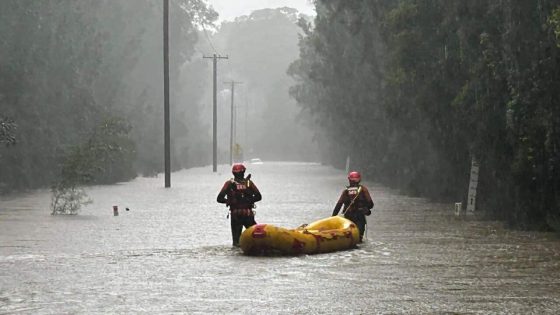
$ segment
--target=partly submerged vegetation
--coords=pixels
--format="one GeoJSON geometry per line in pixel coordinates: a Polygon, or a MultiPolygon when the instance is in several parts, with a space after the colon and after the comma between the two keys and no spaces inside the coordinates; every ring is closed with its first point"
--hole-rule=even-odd
{"type": "Polygon", "coordinates": [[[560,216],[560,76],[560,1],[467,1],[453,0],[401,1],[317,0],[317,16],[313,24],[300,21],[305,36],[300,39],[300,59],[292,64],[289,72],[299,82],[290,90],[303,109],[311,115],[310,123],[322,130],[317,135],[325,162],[341,167],[349,154],[354,168],[363,170],[374,180],[420,195],[449,200],[465,200],[469,178],[469,168],[473,157],[480,161],[479,208],[516,226],[528,228],[557,229],[560,216]]]}
{"type": "Polygon", "coordinates": [[[134,160],[135,150],[134,143],[129,139],[130,126],[121,119],[106,119],[102,124],[96,127],[84,143],[73,147],[65,157],[57,183],[52,186],[51,214],[77,214],[81,206],[92,202],[85,190],[84,185],[98,183],[111,183],[121,180],[127,180],[137,176],[130,162],[134,160]]]}

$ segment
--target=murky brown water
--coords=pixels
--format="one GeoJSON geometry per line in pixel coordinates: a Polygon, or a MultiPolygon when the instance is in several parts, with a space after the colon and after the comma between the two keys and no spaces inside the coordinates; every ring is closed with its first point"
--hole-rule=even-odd
{"type": "MultiPolygon", "coordinates": [[[[377,206],[369,221],[366,243],[354,250],[311,256],[287,257],[245,257],[236,249],[232,249],[226,208],[214,202],[220,186],[230,175],[225,165],[222,174],[212,174],[209,167],[173,173],[171,189],[163,189],[163,178],[140,178],[130,183],[89,188],[88,192],[95,201],[75,217],[50,216],[48,191],[1,198],[0,203],[0,314],[150,313],[327,314],[438,314],[445,313],[480,314],[560,314],[560,240],[551,234],[510,231],[502,229],[499,223],[454,218],[450,205],[434,204],[421,199],[405,197],[380,186],[369,185],[377,206]],[[120,206],[120,215],[114,218],[112,210],[114,204],[120,206]]],[[[264,196],[257,210],[257,222],[295,227],[329,215],[346,180],[343,173],[320,165],[290,163],[251,165],[248,170],[264,196]]]]}

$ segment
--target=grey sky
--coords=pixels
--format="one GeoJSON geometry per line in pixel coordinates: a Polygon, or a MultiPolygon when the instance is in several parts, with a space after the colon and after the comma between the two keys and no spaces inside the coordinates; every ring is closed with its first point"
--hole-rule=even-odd
{"type": "Polygon", "coordinates": [[[250,14],[252,11],[265,8],[292,7],[303,13],[310,15],[315,15],[314,6],[311,1],[307,0],[229,0],[207,0],[208,3],[213,6],[216,11],[220,14],[219,21],[232,20],[236,17],[250,14]]]}

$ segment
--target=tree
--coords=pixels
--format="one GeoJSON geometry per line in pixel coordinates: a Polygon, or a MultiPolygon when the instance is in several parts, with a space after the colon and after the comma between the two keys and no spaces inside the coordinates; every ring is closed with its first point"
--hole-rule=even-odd
{"type": "MultiPolygon", "coordinates": [[[[91,131],[109,117],[120,117],[131,126],[130,137],[136,144],[137,158],[128,160],[113,170],[112,182],[128,179],[131,165],[139,172],[157,173],[163,167],[151,161],[161,161],[157,152],[162,152],[161,121],[162,77],[161,3],[145,0],[131,2],[103,0],[72,1],[68,0],[7,0],[0,3],[0,49],[3,53],[0,57],[0,114],[16,121],[18,145],[10,148],[1,147],[0,182],[1,191],[50,186],[59,176],[56,170],[72,149],[88,141],[91,131]]],[[[211,24],[217,15],[200,0],[174,0],[172,4],[171,46],[172,76],[175,91],[181,90],[177,83],[186,63],[193,54],[198,32],[196,24],[211,24]]],[[[174,125],[178,127],[185,117],[174,114],[174,125]]],[[[177,143],[179,153],[190,143],[177,143]]],[[[175,169],[190,165],[186,162],[177,163],[175,169]]],[[[175,104],[179,103],[178,96],[183,93],[173,95],[175,104]]]]}
{"type": "Polygon", "coordinates": [[[451,1],[435,0],[423,1],[405,0],[396,2],[379,0],[365,3],[360,1],[316,1],[317,16],[313,25],[300,23],[306,35],[300,39],[300,59],[291,65],[290,73],[298,80],[291,94],[319,126],[329,162],[339,166],[348,151],[356,157],[354,166],[380,181],[414,194],[445,200],[465,199],[470,161],[473,156],[481,163],[479,205],[488,214],[523,228],[560,229],[560,204],[558,200],[560,123],[558,91],[559,60],[558,31],[559,1],[518,2],[514,1],[451,1]],[[356,133],[360,140],[359,145],[354,141],[356,133]]]}
{"type": "Polygon", "coordinates": [[[135,173],[130,162],[134,158],[135,150],[134,144],[128,137],[131,127],[121,119],[112,118],[106,120],[94,129],[85,143],[73,147],[67,155],[61,168],[61,175],[59,180],[52,188],[51,214],[77,214],[80,209],[81,205],[91,202],[83,188],[84,185],[96,183],[110,183],[135,177],[135,173]]]}

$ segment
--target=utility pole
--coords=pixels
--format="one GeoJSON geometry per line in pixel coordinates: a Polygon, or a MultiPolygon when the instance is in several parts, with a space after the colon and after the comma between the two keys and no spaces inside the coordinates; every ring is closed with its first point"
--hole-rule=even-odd
{"type": "Polygon", "coordinates": [[[213,53],[213,56],[202,56],[206,59],[213,58],[213,172],[216,173],[217,171],[217,59],[228,59],[228,56],[223,57],[213,53]]]}
{"type": "MultiPolygon", "coordinates": [[[[245,122],[244,135],[245,137],[243,142],[245,147],[246,153],[246,154],[249,153],[249,141],[247,135],[247,131],[249,124],[249,93],[247,93],[247,89],[245,89],[245,122]]],[[[247,158],[247,155],[244,156],[247,158]]]]}
{"type": "MultiPolygon", "coordinates": [[[[249,148],[248,137],[248,115],[249,107],[248,94],[246,91],[245,96],[245,112],[244,131],[244,142],[245,150],[248,150],[249,148]]],[[[248,154],[248,151],[244,151],[247,152],[248,154]]]]}
{"type": "Polygon", "coordinates": [[[169,188],[171,186],[170,179],[170,118],[169,91],[169,0],[164,0],[163,21],[163,28],[164,74],[164,147],[164,156],[165,184],[165,188],[169,188]]]}
{"type": "Polygon", "coordinates": [[[230,133],[230,165],[233,165],[233,158],[234,138],[235,138],[234,133],[234,113],[235,115],[234,104],[235,84],[241,84],[244,82],[239,82],[231,80],[233,81],[225,82],[223,83],[227,84],[231,84],[231,112],[230,133]]]}

